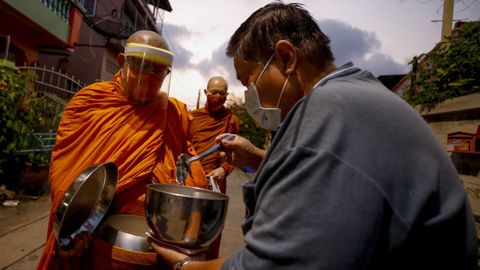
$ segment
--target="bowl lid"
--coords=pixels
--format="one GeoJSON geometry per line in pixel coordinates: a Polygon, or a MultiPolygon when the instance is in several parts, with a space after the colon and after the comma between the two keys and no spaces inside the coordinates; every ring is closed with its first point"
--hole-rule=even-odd
{"type": "Polygon", "coordinates": [[[81,232],[86,231],[92,233],[96,228],[106,213],[113,199],[116,190],[116,186],[118,178],[118,170],[116,164],[109,162],[101,165],[88,168],[77,177],[65,193],[55,214],[53,230],[56,238],[60,247],[68,246],[76,235],[81,232]]]}

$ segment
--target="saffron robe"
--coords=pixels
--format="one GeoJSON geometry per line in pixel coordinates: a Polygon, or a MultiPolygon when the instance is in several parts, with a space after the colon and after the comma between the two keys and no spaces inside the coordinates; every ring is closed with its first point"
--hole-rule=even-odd
{"type": "MultiPolygon", "coordinates": [[[[193,119],[190,129],[190,135],[193,146],[197,153],[201,153],[203,152],[215,144],[215,138],[222,133],[227,133],[238,134],[239,128],[239,124],[237,118],[228,107],[218,112],[212,113],[210,112],[204,107],[191,112],[193,119]]],[[[224,168],[226,176],[232,172],[235,167],[231,165],[226,161],[222,161],[219,155],[219,150],[214,153],[207,156],[200,161],[206,174],[219,167],[224,168]]],[[[219,185],[222,192],[226,193],[226,184],[223,180],[219,185]]]]}
{"type": "MultiPolygon", "coordinates": [[[[50,188],[52,199],[52,204],[47,234],[47,242],[37,269],[61,269],[54,252],[56,241],[52,231],[55,212],[65,192],[79,174],[89,167],[107,162],[113,162],[118,166],[119,174],[116,193],[110,209],[111,214],[131,214],[144,215],[144,204],[146,185],[153,182],[168,184],[176,184],[176,174],[175,163],[179,154],[185,152],[193,157],[196,153],[187,138],[191,119],[184,104],[170,97],[166,111],[158,108],[158,103],[136,104],[127,99],[120,84],[120,74],[116,73],[114,81],[95,83],[84,88],[73,97],[65,109],[57,132],[56,143],[52,151],[50,167],[50,188]],[[166,127],[162,124],[166,116],[166,127]]],[[[186,186],[207,187],[205,174],[199,162],[193,162],[191,166],[191,172],[186,181],[186,186]]]]}

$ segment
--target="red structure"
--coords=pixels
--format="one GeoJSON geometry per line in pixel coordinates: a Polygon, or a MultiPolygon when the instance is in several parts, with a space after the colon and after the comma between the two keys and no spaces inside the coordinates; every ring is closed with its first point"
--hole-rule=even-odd
{"type": "Polygon", "coordinates": [[[476,134],[472,133],[460,132],[449,133],[447,140],[447,151],[451,152],[460,153],[471,153],[480,154],[480,125],[477,129],[476,134]]]}

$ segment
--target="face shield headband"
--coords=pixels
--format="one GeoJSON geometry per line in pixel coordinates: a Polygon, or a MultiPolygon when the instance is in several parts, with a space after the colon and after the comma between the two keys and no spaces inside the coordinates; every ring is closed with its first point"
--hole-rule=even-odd
{"type": "Polygon", "coordinates": [[[148,60],[162,65],[170,68],[172,66],[174,55],[171,51],[151,46],[145,44],[135,43],[128,43],[125,47],[125,54],[127,57],[130,56],[142,57],[148,60]]]}
{"type": "Polygon", "coordinates": [[[167,50],[139,43],[128,43],[125,48],[125,62],[122,71],[122,80],[125,93],[129,99],[137,103],[147,103],[155,101],[163,101],[166,105],[169,92],[170,82],[170,69],[172,65],[174,56],[173,53],[167,50]]]}

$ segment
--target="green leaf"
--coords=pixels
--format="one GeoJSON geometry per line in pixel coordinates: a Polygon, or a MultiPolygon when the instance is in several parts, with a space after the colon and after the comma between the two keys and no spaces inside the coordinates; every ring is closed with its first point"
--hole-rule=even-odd
{"type": "Polygon", "coordinates": [[[412,85],[407,88],[405,97],[410,104],[418,104],[437,103],[450,98],[480,91],[480,22],[465,23],[459,30],[458,33],[454,38],[450,38],[438,45],[434,51],[414,57],[410,63],[415,68],[415,72],[410,73],[410,78],[412,78],[412,85]]]}

